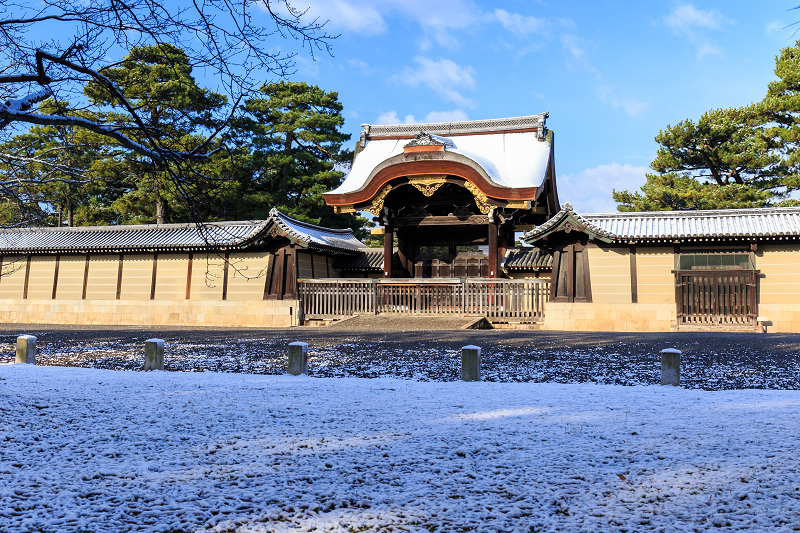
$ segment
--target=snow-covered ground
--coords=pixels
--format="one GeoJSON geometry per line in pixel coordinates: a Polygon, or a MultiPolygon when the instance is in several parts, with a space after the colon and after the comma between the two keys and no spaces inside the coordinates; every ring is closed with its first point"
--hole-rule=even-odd
{"type": "Polygon", "coordinates": [[[613,531],[800,530],[800,391],[754,390],[708,391],[647,385],[628,387],[598,384],[429,382],[393,379],[321,378],[202,372],[141,372],[2,364],[0,373],[0,531],[487,531],[613,531]]]}
{"type": "MultiPolygon", "coordinates": [[[[323,327],[315,337],[307,329],[299,328],[292,330],[274,330],[267,334],[237,337],[235,332],[222,335],[196,334],[182,338],[174,333],[161,336],[167,341],[165,358],[166,370],[233,372],[280,375],[286,372],[286,349],[289,342],[301,340],[309,342],[310,374],[315,377],[393,377],[418,381],[453,381],[459,379],[460,346],[475,344],[482,347],[482,373],[484,380],[503,382],[579,383],[627,385],[647,385],[660,383],[659,350],[670,347],[681,348],[681,380],[686,388],[710,390],[754,388],[767,389],[800,389],[800,336],[784,336],[713,334],[708,336],[672,334],[642,336],[533,332],[533,336],[501,331],[443,332],[392,332],[389,339],[378,339],[363,333],[326,333],[323,327]]],[[[143,340],[160,334],[145,330],[134,336],[124,330],[97,340],[87,333],[59,335],[45,329],[26,331],[39,337],[37,363],[48,366],[73,366],[120,370],[139,370],[143,364],[143,340]]],[[[0,335],[0,364],[14,362],[16,335],[0,335]]]]}

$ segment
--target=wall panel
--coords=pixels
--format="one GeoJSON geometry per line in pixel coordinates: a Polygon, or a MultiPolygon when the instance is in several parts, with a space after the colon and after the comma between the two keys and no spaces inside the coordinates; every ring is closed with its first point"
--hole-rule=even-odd
{"type": "Polygon", "coordinates": [[[266,252],[256,253],[231,253],[229,259],[229,266],[227,296],[227,300],[243,301],[248,300],[262,300],[266,281],[267,268],[272,255],[266,252]]]}
{"type": "Polygon", "coordinates": [[[154,254],[125,254],[123,259],[122,276],[120,299],[125,300],[150,300],[154,254]]]}
{"type": "Polygon", "coordinates": [[[314,277],[312,270],[312,265],[311,254],[304,252],[298,251],[297,256],[298,278],[301,279],[309,279],[314,277]]]}
{"type": "Polygon", "coordinates": [[[222,300],[224,273],[224,257],[217,254],[195,253],[193,260],[190,300],[222,300]]]}
{"type": "Polygon", "coordinates": [[[87,300],[112,300],[116,299],[117,278],[119,269],[119,254],[92,254],[90,258],[86,297],[87,300]]]}
{"type": "Polygon", "coordinates": [[[592,290],[592,298],[594,303],[631,303],[631,281],[630,254],[629,249],[588,247],[590,275],[592,290]]]}
{"type": "Polygon", "coordinates": [[[674,251],[673,247],[666,247],[652,248],[639,246],[636,251],[638,290],[639,303],[675,303],[675,276],[673,272],[675,266],[674,251]]]}
{"type": "Polygon", "coordinates": [[[760,303],[767,304],[800,304],[800,246],[793,243],[785,245],[760,245],[756,255],[755,268],[760,271],[761,275],[759,282],[760,303]]]}
{"type": "Polygon", "coordinates": [[[82,299],[83,291],[83,285],[86,262],[86,255],[63,255],[60,259],[56,294],[56,298],[60,300],[69,299],[82,299]]]}
{"type": "Polygon", "coordinates": [[[27,256],[3,256],[2,269],[0,273],[0,298],[10,298],[22,299],[23,294],[27,260],[27,256]]]}
{"type": "Polygon", "coordinates": [[[186,292],[188,269],[188,253],[183,253],[179,254],[158,254],[158,260],[155,293],[155,300],[183,300],[186,296],[186,292]]]}
{"type": "Polygon", "coordinates": [[[56,255],[48,256],[31,256],[30,271],[28,283],[28,299],[52,299],[54,278],[56,263],[56,255]]]}

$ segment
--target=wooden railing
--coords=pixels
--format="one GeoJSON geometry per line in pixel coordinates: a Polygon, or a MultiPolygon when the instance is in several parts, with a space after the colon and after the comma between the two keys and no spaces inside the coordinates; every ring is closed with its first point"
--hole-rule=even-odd
{"type": "Polygon", "coordinates": [[[298,282],[299,294],[304,318],[317,318],[364,314],[392,313],[403,314],[458,314],[479,315],[488,317],[533,320],[543,320],[545,303],[549,295],[549,280],[540,279],[526,280],[479,279],[389,279],[385,280],[363,279],[305,279],[298,282]]]}
{"type": "Polygon", "coordinates": [[[735,270],[701,271],[682,270],[676,272],[676,294],[678,323],[685,324],[752,325],[756,324],[757,304],[756,270],[735,270]]]}

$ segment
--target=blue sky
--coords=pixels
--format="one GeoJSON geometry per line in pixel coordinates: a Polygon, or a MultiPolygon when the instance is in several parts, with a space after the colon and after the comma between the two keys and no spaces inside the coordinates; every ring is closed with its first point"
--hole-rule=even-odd
{"type": "Polygon", "coordinates": [[[743,105],[761,99],[774,75],[774,60],[782,48],[794,45],[800,35],[785,27],[800,18],[800,11],[788,11],[798,0],[724,1],[516,0],[485,2],[466,0],[294,0],[294,5],[308,7],[310,14],[329,21],[326,29],[341,36],[333,42],[333,56],[300,54],[293,80],[309,82],[329,91],[337,91],[344,106],[345,130],[357,138],[361,123],[381,123],[487,119],[550,112],[547,126],[555,132],[556,168],[560,200],[572,202],[580,212],[616,211],[611,189],[638,189],[657,148],[654,137],[664,127],[686,118],[697,119],[705,110],[743,105]]]}

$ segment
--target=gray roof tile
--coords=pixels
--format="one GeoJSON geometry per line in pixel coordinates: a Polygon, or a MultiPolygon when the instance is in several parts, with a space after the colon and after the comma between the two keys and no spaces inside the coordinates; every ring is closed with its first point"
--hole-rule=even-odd
{"type": "Polygon", "coordinates": [[[338,270],[375,271],[383,271],[383,249],[365,249],[357,255],[348,257],[340,257],[334,262],[333,267],[338,270]]]}
{"type": "Polygon", "coordinates": [[[508,270],[513,271],[546,270],[551,270],[553,261],[552,255],[538,248],[532,247],[511,248],[507,253],[503,262],[503,267],[508,270]]]}
{"type": "Polygon", "coordinates": [[[605,235],[618,242],[651,241],[655,240],[676,241],[699,239],[744,238],[766,238],[787,236],[800,237],[800,207],[681,211],[634,212],[578,215],[569,204],[565,204],[561,211],[544,224],[525,234],[524,238],[528,243],[554,229],[565,213],[569,213],[588,227],[602,231],[605,235]]]}
{"type": "Polygon", "coordinates": [[[33,228],[0,230],[0,253],[65,253],[202,250],[213,249],[243,249],[269,234],[272,228],[276,228],[278,234],[290,237],[303,245],[336,253],[354,253],[364,246],[354,236],[351,230],[333,230],[294,220],[273,209],[267,220],[207,223],[203,224],[180,224],[105,226],[60,228],[33,228]]]}

